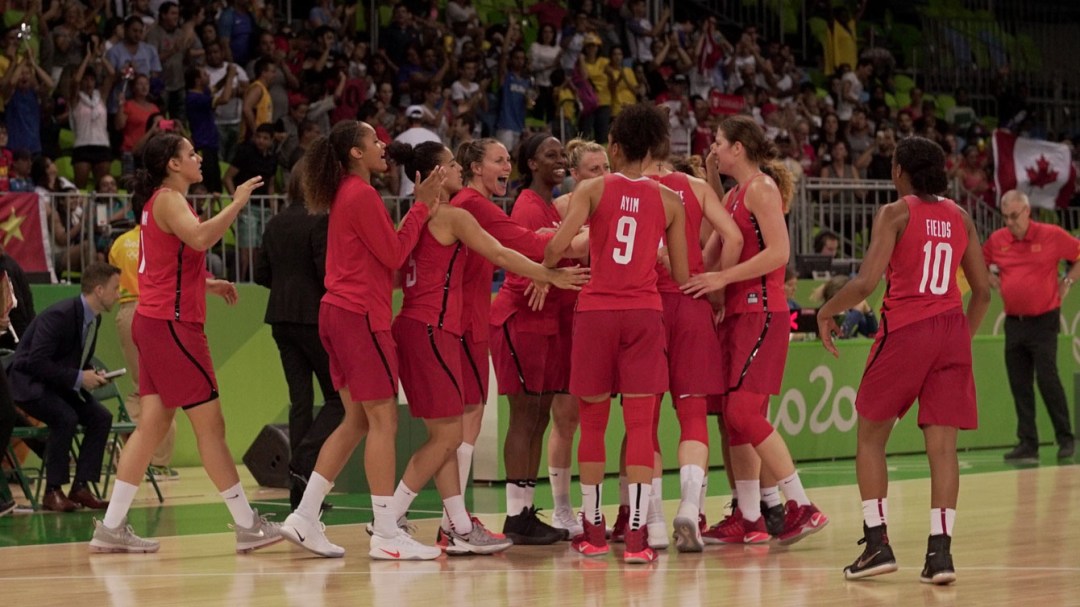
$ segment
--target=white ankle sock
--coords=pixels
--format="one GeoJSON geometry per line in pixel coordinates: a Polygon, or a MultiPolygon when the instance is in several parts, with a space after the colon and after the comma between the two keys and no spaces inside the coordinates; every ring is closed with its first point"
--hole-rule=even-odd
{"type": "Polygon", "coordinates": [[[110,501],[103,520],[103,524],[108,528],[115,529],[121,525],[127,515],[139,486],[117,480],[114,484],[110,501]]]}
{"type": "Polygon", "coordinates": [[[945,508],[934,508],[930,510],[931,528],[931,535],[939,535],[944,534],[951,537],[953,534],[956,515],[955,509],[945,508]]]}
{"type": "Polygon", "coordinates": [[[572,509],[570,499],[570,468],[559,468],[549,467],[549,479],[555,507],[555,510],[572,509]]]}
{"type": "Polygon", "coordinates": [[[862,502],[862,510],[865,524],[868,528],[872,528],[887,524],[887,515],[888,511],[887,498],[865,500],[862,502]]]}
{"type": "Polygon", "coordinates": [[[371,495],[374,522],[373,522],[374,533],[384,538],[391,538],[395,536],[397,532],[397,517],[394,512],[393,504],[394,500],[394,496],[383,496],[371,495]]]}
{"type": "Polygon", "coordinates": [[[536,479],[530,479],[526,481],[527,484],[525,488],[525,506],[531,508],[534,504],[534,497],[536,485],[536,479]]]}
{"type": "Polygon", "coordinates": [[[448,518],[452,529],[460,535],[466,535],[472,531],[472,522],[465,505],[464,497],[461,495],[456,495],[443,500],[445,514],[448,518]]]}
{"type": "Polygon", "coordinates": [[[526,481],[508,481],[506,484],[506,494],[507,516],[518,516],[526,506],[527,502],[527,486],[526,481]]]}
{"type": "Polygon", "coordinates": [[[235,524],[239,527],[247,529],[252,527],[254,523],[254,516],[250,505],[242,488],[242,484],[238,482],[233,486],[219,493],[224,500],[234,520],[235,524]]]}
{"type": "Polygon", "coordinates": [[[459,476],[459,482],[461,490],[461,495],[464,496],[467,488],[473,459],[474,446],[463,442],[457,449],[457,457],[459,476]]]}
{"type": "Polygon", "coordinates": [[[631,483],[628,488],[629,490],[629,504],[630,510],[628,528],[630,530],[636,530],[641,529],[645,525],[649,515],[652,489],[652,485],[641,483],[631,483]]]}
{"type": "Polygon", "coordinates": [[[696,521],[700,510],[702,497],[705,474],[704,469],[695,465],[685,465],[680,468],[680,503],[678,516],[682,517],[691,518],[696,521]]]}
{"type": "Polygon", "coordinates": [[[663,523],[664,519],[662,499],[662,477],[656,477],[652,479],[648,514],[647,523],[663,523]]]}
{"type": "Polygon", "coordinates": [[[811,504],[803,487],[797,471],[787,478],[780,480],[779,485],[783,492],[787,500],[794,500],[799,506],[806,506],[811,504]]]}
{"type": "Polygon", "coordinates": [[[400,517],[406,515],[413,501],[418,493],[409,488],[402,479],[397,487],[393,496],[392,509],[393,515],[395,520],[400,517]]]}
{"type": "Polygon", "coordinates": [[[761,488],[761,499],[764,503],[766,507],[771,508],[782,504],[778,486],[774,486],[761,488]]]}
{"type": "Polygon", "coordinates": [[[739,495],[738,508],[744,519],[751,522],[755,522],[761,517],[760,504],[760,480],[736,480],[737,493],[739,495]]]}
{"type": "Polygon", "coordinates": [[[322,503],[335,484],[325,478],[317,472],[313,472],[309,479],[301,501],[296,511],[297,514],[310,520],[318,520],[322,503]]]}
{"type": "Polygon", "coordinates": [[[699,512],[705,512],[705,501],[707,497],[708,479],[707,472],[703,477],[698,505],[699,512]]]}
{"type": "Polygon", "coordinates": [[[602,484],[593,485],[582,483],[581,488],[583,501],[582,502],[583,506],[582,510],[586,520],[595,525],[601,524],[602,520],[601,506],[602,490],[602,484]]]}

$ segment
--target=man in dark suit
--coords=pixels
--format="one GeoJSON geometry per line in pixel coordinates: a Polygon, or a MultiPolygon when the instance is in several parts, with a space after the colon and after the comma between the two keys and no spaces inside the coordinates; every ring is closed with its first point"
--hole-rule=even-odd
{"type": "Polygon", "coordinates": [[[101,312],[110,310],[119,298],[119,269],[107,264],[96,263],[87,267],[82,274],[81,296],[60,301],[46,309],[30,323],[20,341],[8,368],[11,395],[17,406],[49,427],[47,446],[46,493],[42,505],[47,510],[70,512],[81,506],[94,509],[105,509],[108,503],[95,498],[87,485],[99,479],[106,444],[112,424],[112,414],[91,395],[91,391],[108,383],[103,370],[93,369],[90,364],[95,348],[101,312]],[[73,483],[67,497],[61,487],[69,482],[69,450],[79,424],[84,430],[73,483]]]}
{"type": "Polygon", "coordinates": [[[325,439],[339,426],[344,415],[343,406],[331,380],[328,356],[317,333],[320,302],[324,292],[325,261],[328,222],[326,215],[312,215],[307,212],[299,185],[302,168],[294,168],[289,186],[289,206],[268,222],[254,270],[254,278],[257,283],[271,289],[265,317],[279,350],[290,394],[289,432],[291,452],[290,473],[292,480],[290,497],[293,509],[297,507],[325,439]],[[324,399],[324,407],[313,421],[314,398],[313,374],[318,380],[324,399]]]}

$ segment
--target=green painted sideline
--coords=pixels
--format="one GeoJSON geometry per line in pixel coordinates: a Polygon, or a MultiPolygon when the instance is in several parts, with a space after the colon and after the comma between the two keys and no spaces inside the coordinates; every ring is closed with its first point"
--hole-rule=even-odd
{"type": "MultiPolygon", "coordinates": [[[[240,304],[230,308],[217,298],[209,298],[206,329],[221,391],[227,429],[227,441],[237,462],[265,424],[287,421],[288,393],[279,357],[268,326],[262,322],[269,291],[255,285],[240,284],[240,304]]],[[[842,342],[842,358],[836,362],[816,342],[792,343],[781,396],[772,400],[770,419],[779,421],[794,456],[800,460],[853,456],[855,444],[852,403],[871,341],[865,339],[842,342]]],[[[992,336],[1000,318],[1001,300],[995,293],[989,315],[974,343],[976,380],[980,403],[980,430],[961,434],[961,445],[969,447],[1004,446],[1012,443],[1015,419],[1004,369],[1002,336],[992,336]]],[[[1069,387],[1080,358],[1080,341],[1072,338],[1080,319],[1080,296],[1068,299],[1063,312],[1063,326],[1069,330],[1059,340],[1059,369],[1064,383],[1069,387]]],[[[115,314],[107,314],[99,334],[98,357],[113,369],[124,365],[113,324],[115,314]]],[[[197,466],[200,462],[188,421],[179,421],[174,466],[197,466]]],[[[898,427],[892,443],[893,452],[920,451],[922,441],[912,419],[905,419],[898,427]]],[[[78,294],[77,285],[34,285],[35,306],[40,311],[57,300],[78,294]]],[[[678,430],[673,410],[666,404],[663,411],[662,439],[666,467],[675,467],[674,448],[678,430]]],[[[423,440],[423,429],[401,409],[402,453],[411,453],[411,446],[423,440]]],[[[614,406],[607,446],[610,462],[615,460],[621,438],[621,411],[614,406]]],[[[1038,405],[1040,431],[1045,438],[1051,436],[1044,408],[1038,405]]],[[[505,436],[506,400],[500,399],[500,436],[505,436]]],[[[119,378],[120,390],[126,394],[131,388],[130,376],[119,378]]],[[[801,281],[800,290],[809,290],[813,281],[801,281]]],[[[395,306],[400,305],[400,292],[395,292],[395,306]]],[[[362,477],[357,465],[347,468],[362,477]]],[[[880,302],[880,290],[870,301],[880,302]]],[[[1066,390],[1072,404],[1072,390],[1066,390]]]]}

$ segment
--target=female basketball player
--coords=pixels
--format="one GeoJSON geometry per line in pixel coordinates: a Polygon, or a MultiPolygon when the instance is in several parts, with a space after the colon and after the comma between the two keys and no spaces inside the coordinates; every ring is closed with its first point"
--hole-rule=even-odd
{"type": "Polygon", "coordinates": [[[921,137],[908,137],[898,144],[893,157],[892,179],[901,198],[877,211],[870,246],[859,273],[819,310],[818,321],[823,346],[835,356],[839,355],[832,336],[840,333],[834,317],[871,294],[884,273],[888,282],[880,329],[867,362],[855,403],[859,415],[856,469],[862,501],[865,551],[843,572],[848,580],[893,572],[898,568],[887,534],[887,501],[888,477],[884,450],[895,423],[919,399],[918,425],[924,433],[931,474],[931,529],[921,582],[946,585],[956,579],[950,548],[960,483],[956,449],[957,429],[974,429],[978,424],[970,342],[986,312],[989,301],[989,280],[976,229],[968,214],[952,201],[939,196],[948,187],[944,152],[938,144],[921,137]],[[957,266],[962,266],[972,292],[965,315],[956,277],[957,266]]]}
{"type": "Polygon", "coordinates": [[[320,336],[329,356],[334,386],[341,395],[346,414],[340,426],[326,440],[297,511],[286,520],[286,537],[312,551],[327,556],[341,556],[344,551],[327,540],[318,521],[319,507],[360,440],[367,434],[364,457],[365,472],[371,489],[374,520],[369,556],[378,560],[430,560],[438,557],[442,550],[419,543],[397,526],[394,504],[395,450],[397,419],[398,356],[391,332],[391,297],[394,273],[404,263],[420,237],[430,211],[438,205],[445,176],[441,168],[416,185],[416,200],[396,233],[384,203],[370,183],[372,173],[386,171],[385,149],[372,127],[364,122],[347,121],[336,124],[328,136],[317,139],[309,150],[304,186],[308,208],[314,212],[329,212],[325,294],[322,301],[319,323],[320,336]]]}
{"type": "Polygon", "coordinates": [[[728,384],[721,411],[728,436],[741,516],[731,517],[712,535],[724,543],[762,543],[770,538],[761,513],[759,473],[762,463],[779,479],[787,501],[785,523],[777,538],[781,544],[790,544],[824,527],[829,519],[809,502],[783,438],[775,431],[766,418],[769,395],[779,393],[788,347],[789,326],[783,287],[784,270],[791,251],[783,215],[795,190],[790,174],[775,158],[775,149],[755,122],[744,116],[733,116],[721,122],[714,147],[719,171],[735,178],[738,185],[726,195],[726,207],[743,233],[744,243],[739,263],[728,269],[695,275],[682,290],[696,297],[725,288],[725,314],[719,330],[728,384]]]}
{"type": "Polygon", "coordinates": [[[205,251],[218,241],[250,199],[251,192],[262,185],[258,177],[239,185],[231,203],[216,216],[202,223],[185,197],[191,185],[202,181],[201,160],[188,139],[167,132],[150,139],[143,149],[142,166],[135,174],[134,195],[142,205],[139,280],[141,299],[133,321],[133,338],[139,350],[141,420],[122,452],[111,500],[103,521],[95,521],[91,552],[157,552],[159,543],[137,537],[125,521],[135,494],[155,450],[171,426],[177,410],[183,408],[193,427],[204,468],[220,493],[234,519],[237,552],[247,552],[281,541],[278,525],[268,522],[250,507],[242,489],[237,471],[225,440],[225,428],[215,376],[204,329],[207,292],[223,297],[230,306],[237,302],[237,289],[230,282],[206,278],[205,251]]]}

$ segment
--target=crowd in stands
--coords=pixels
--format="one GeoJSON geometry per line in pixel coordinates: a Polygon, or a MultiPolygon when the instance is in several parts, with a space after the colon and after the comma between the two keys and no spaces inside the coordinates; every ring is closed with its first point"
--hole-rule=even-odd
{"type": "MultiPolygon", "coordinates": [[[[293,3],[293,20],[262,0],[194,0],[180,5],[170,0],[6,0],[0,58],[0,95],[5,113],[0,136],[0,191],[114,191],[134,169],[139,147],[157,132],[178,131],[188,135],[202,157],[205,193],[230,196],[237,182],[261,174],[266,184],[258,194],[283,194],[290,170],[313,140],[341,119],[370,121],[384,140],[441,140],[452,148],[480,136],[495,136],[511,150],[531,131],[548,130],[565,141],[577,135],[605,143],[612,118],[630,104],[648,99],[669,109],[673,154],[706,156],[719,120],[730,113],[749,113],[766,128],[796,176],[845,181],[889,178],[892,151],[898,140],[916,133],[940,141],[949,155],[949,169],[968,198],[994,202],[989,132],[962,89],[934,98],[898,72],[893,55],[881,47],[858,51],[855,23],[862,12],[831,15],[837,45],[802,59],[783,40],[764,40],[753,23],[740,28],[677,6],[675,14],[651,0],[541,0],[521,10],[516,3],[494,7],[489,0],[378,1],[373,13],[367,5],[321,0],[293,3]]],[[[75,196],[51,209],[54,246],[79,265],[103,249],[102,236],[88,239],[74,210],[86,201],[75,196]]],[[[255,203],[240,219],[235,240],[239,249],[257,248],[266,218],[276,207],[255,203]]],[[[1025,133],[1035,128],[1022,90],[1008,93],[1003,125],[1025,133]]],[[[375,184],[387,196],[407,196],[413,186],[403,171],[393,168],[375,184]]],[[[822,192],[822,200],[864,200],[866,194],[854,187],[822,192]]],[[[118,201],[109,209],[110,219],[122,221],[129,210],[118,201]]]]}

